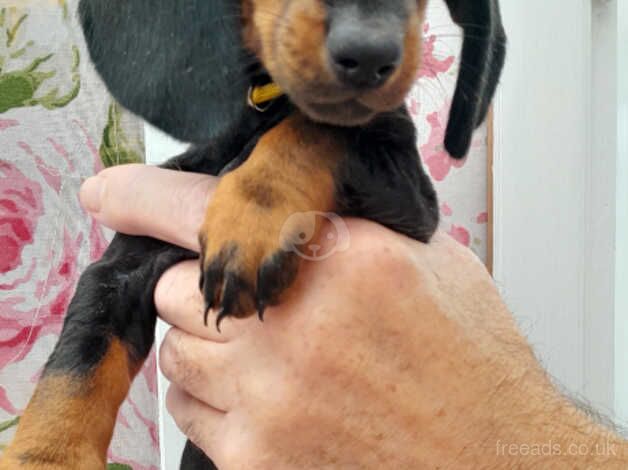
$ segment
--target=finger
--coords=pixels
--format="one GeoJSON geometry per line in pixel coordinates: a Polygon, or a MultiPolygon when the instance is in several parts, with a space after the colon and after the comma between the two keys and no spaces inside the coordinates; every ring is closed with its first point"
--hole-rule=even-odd
{"type": "Polygon", "coordinates": [[[158,283],[154,294],[155,304],[160,317],[169,324],[196,336],[217,342],[227,342],[241,335],[249,329],[253,321],[257,321],[257,317],[246,319],[238,319],[231,317],[225,318],[220,327],[220,331],[216,328],[214,319],[210,318],[206,326],[204,322],[204,301],[198,286],[200,274],[198,261],[186,261],[171,268],[162,276],[158,283]]]}
{"type": "Polygon", "coordinates": [[[150,236],[190,249],[198,251],[198,233],[210,195],[217,184],[217,178],[205,175],[162,169],[155,167],[134,164],[110,168],[85,181],[81,189],[80,199],[83,206],[98,221],[119,232],[134,235],[150,236]]]}
{"type": "Polygon", "coordinates": [[[212,449],[219,449],[219,441],[224,434],[221,430],[224,426],[226,414],[209,406],[186,393],[183,389],[175,385],[171,385],[167,391],[166,400],[166,407],[173,418],[177,426],[195,445],[203,450],[208,455],[212,455],[212,449]]]}
{"type": "Polygon", "coordinates": [[[167,333],[161,345],[159,361],[160,367],[165,377],[199,400],[220,411],[229,411],[238,400],[238,390],[237,382],[238,378],[237,362],[230,344],[221,344],[196,337],[176,328],[172,328],[167,333]]]}

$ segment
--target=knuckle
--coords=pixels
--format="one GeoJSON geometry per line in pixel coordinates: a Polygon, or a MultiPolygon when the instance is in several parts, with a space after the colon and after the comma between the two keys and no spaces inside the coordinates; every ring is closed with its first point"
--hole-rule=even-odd
{"type": "Polygon", "coordinates": [[[176,394],[175,389],[171,386],[167,389],[166,398],[166,409],[174,416],[178,416],[179,408],[179,403],[176,394]]]}
{"type": "Polygon", "coordinates": [[[186,346],[186,342],[182,332],[173,328],[167,333],[160,349],[160,366],[164,375],[171,381],[187,387],[195,384],[198,380],[200,373],[199,368],[190,349],[186,346]]]}
{"type": "Polygon", "coordinates": [[[172,380],[173,375],[179,361],[178,352],[174,344],[176,341],[175,336],[176,334],[172,328],[167,333],[159,349],[159,361],[160,367],[164,375],[170,380],[172,380]]]}
{"type": "Polygon", "coordinates": [[[154,293],[154,301],[158,312],[172,312],[173,304],[174,285],[175,281],[173,274],[174,266],[165,272],[157,283],[154,293]]]}
{"type": "Polygon", "coordinates": [[[360,231],[355,238],[355,248],[356,252],[354,256],[362,265],[362,267],[375,274],[380,273],[386,277],[392,272],[396,272],[411,266],[407,252],[407,248],[399,238],[401,236],[379,227],[376,230],[360,231]]]}
{"type": "Polygon", "coordinates": [[[381,287],[381,283],[394,276],[404,274],[405,270],[413,268],[408,252],[408,248],[401,235],[395,233],[388,229],[371,222],[359,220],[351,220],[347,222],[351,237],[348,251],[331,258],[336,258],[337,267],[349,281],[361,285],[370,287],[370,280],[381,287]]]}

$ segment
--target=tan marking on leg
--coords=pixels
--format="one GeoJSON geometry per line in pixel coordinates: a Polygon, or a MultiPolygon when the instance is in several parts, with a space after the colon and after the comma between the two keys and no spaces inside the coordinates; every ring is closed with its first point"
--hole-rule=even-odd
{"type": "Polygon", "coordinates": [[[138,366],[131,366],[127,350],[118,339],[113,339],[105,356],[92,375],[85,378],[56,374],[47,375],[40,382],[20,421],[15,437],[0,460],[0,470],[33,469],[96,470],[106,468],[106,454],[113,432],[118,410],[128,392],[133,377],[137,372],[138,366]]]}

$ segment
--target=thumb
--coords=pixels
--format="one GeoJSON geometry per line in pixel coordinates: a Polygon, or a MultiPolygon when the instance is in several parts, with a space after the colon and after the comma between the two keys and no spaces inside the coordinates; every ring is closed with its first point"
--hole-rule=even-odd
{"type": "Polygon", "coordinates": [[[206,175],[162,169],[156,167],[134,164],[119,166],[107,169],[85,181],[81,188],[79,197],[82,205],[96,220],[118,232],[134,235],[150,236],[185,248],[198,251],[198,232],[202,223],[207,204],[218,182],[218,178],[206,175]]]}

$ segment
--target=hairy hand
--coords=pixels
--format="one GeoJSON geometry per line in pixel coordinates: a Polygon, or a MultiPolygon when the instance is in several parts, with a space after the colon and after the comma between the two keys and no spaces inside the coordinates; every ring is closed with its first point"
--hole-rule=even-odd
{"type": "MultiPolygon", "coordinates": [[[[348,219],[349,248],[321,261],[304,262],[294,287],[280,307],[268,309],[264,324],[255,317],[245,320],[226,319],[220,332],[203,324],[203,301],[198,289],[199,263],[190,261],[173,267],[162,278],[154,295],[160,315],[173,326],[160,349],[160,366],[173,385],[168,394],[168,408],[183,431],[214,460],[220,469],[263,468],[301,469],[306,468],[529,468],[540,463],[536,455],[507,452],[499,445],[554,441],[566,446],[572,441],[592,445],[603,434],[554,390],[505,308],[486,269],[473,254],[440,232],[429,245],[420,244],[369,222],[348,219]]],[[[84,186],[81,200],[100,220],[119,231],[153,236],[196,250],[196,232],[215,178],[136,166],[108,170],[84,186]]],[[[552,468],[569,468],[609,461],[587,456],[574,461],[569,455],[552,456],[552,468]]],[[[323,237],[319,243],[323,245],[335,242],[323,237]]]]}

